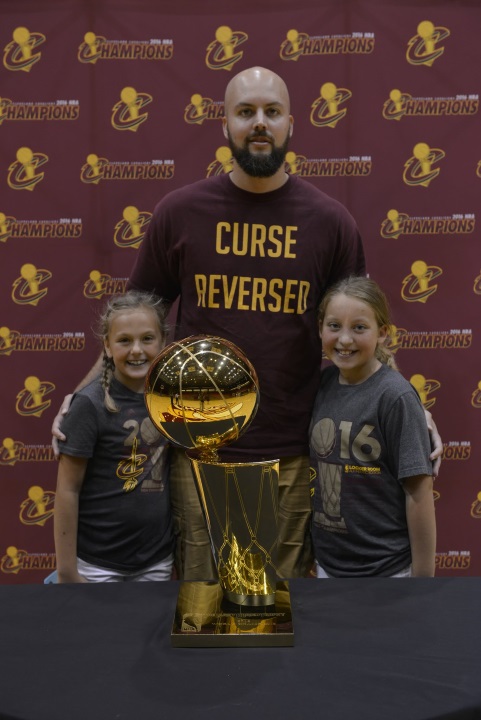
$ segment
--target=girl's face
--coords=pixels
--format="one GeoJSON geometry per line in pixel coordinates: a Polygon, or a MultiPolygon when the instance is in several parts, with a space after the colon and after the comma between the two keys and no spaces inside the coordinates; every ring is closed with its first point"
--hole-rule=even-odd
{"type": "Polygon", "coordinates": [[[380,368],[381,363],[375,356],[376,347],[385,341],[388,330],[387,326],[378,327],[373,309],[364,302],[344,294],[336,294],[328,304],[320,333],[324,351],[329,359],[340,369],[340,382],[347,384],[358,384],[363,382],[380,368]]]}
{"type": "Polygon", "coordinates": [[[107,354],[113,361],[115,367],[114,375],[117,380],[135,392],[143,392],[145,378],[152,361],[163,348],[164,342],[155,311],[149,308],[140,308],[118,312],[113,316],[108,335],[104,342],[104,346],[107,354]]]}

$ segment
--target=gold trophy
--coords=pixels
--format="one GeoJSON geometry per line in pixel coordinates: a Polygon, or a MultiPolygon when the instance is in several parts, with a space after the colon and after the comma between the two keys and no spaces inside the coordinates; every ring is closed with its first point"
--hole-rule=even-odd
{"type": "Polygon", "coordinates": [[[279,580],[276,567],[277,547],[278,483],[279,461],[251,462],[224,462],[218,452],[222,447],[235,441],[249,426],[258,408],[259,390],[256,372],[241,350],[228,340],[212,336],[193,336],[171,343],[156,357],[146,378],[145,401],[152,422],[169,441],[187,451],[205,517],[218,574],[218,582],[185,582],[181,585],[172,633],[172,644],[176,646],[224,646],[293,645],[293,637],[288,584],[279,580]]]}

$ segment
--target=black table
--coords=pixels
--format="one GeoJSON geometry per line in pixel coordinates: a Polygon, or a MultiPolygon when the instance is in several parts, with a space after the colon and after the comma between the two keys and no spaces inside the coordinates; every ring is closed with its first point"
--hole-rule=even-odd
{"type": "Polygon", "coordinates": [[[481,719],[481,578],[430,579],[296,580],[290,582],[296,646],[283,648],[172,648],[170,635],[179,582],[156,583],[10,586],[0,588],[0,717],[30,720],[250,720],[258,718],[336,720],[429,720],[436,718],[481,719]]]}

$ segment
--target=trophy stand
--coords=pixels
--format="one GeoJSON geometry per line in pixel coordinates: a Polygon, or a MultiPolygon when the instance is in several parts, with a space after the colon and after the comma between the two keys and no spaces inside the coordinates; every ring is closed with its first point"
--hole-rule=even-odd
{"type": "Polygon", "coordinates": [[[278,534],[278,485],[279,461],[249,462],[220,462],[217,449],[236,439],[248,426],[258,407],[258,383],[253,367],[237,347],[225,340],[208,336],[195,336],[170,344],[154,361],[146,380],[146,405],[154,425],[171,441],[187,450],[208,530],[218,575],[217,582],[183,582],[180,588],[171,636],[174,647],[215,647],[292,646],[294,637],[288,582],[279,580],[276,567],[278,534]]]}

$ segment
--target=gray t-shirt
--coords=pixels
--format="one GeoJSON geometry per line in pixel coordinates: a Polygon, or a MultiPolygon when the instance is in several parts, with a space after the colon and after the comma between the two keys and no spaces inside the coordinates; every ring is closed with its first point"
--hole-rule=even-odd
{"type": "Polygon", "coordinates": [[[120,410],[112,413],[105,408],[100,380],[97,379],[74,395],[69,411],[61,427],[68,440],[59,444],[61,453],[72,456],[88,458],[86,473],[79,499],[78,542],[77,553],[82,560],[99,566],[129,572],[143,569],[166,558],[172,551],[173,541],[169,500],[167,467],[168,445],[149,419],[142,393],[135,393],[114,379],[111,386],[111,394],[120,410]]]}
{"type": "Polygon", "coordinates": [[[339,384],[339,370],[331,365],[323,371],[310,428],[311,463],[315,477],[312,535],[316,559],[329,575],[339,577],[390,576],[407,567],[412,562],[406,516],[406,501],[402,480],[417,475],[431,475],[430,442],[422,404],[413,387],[396,371],[383,366],[364,382],[357,385],[339,384]]]}

